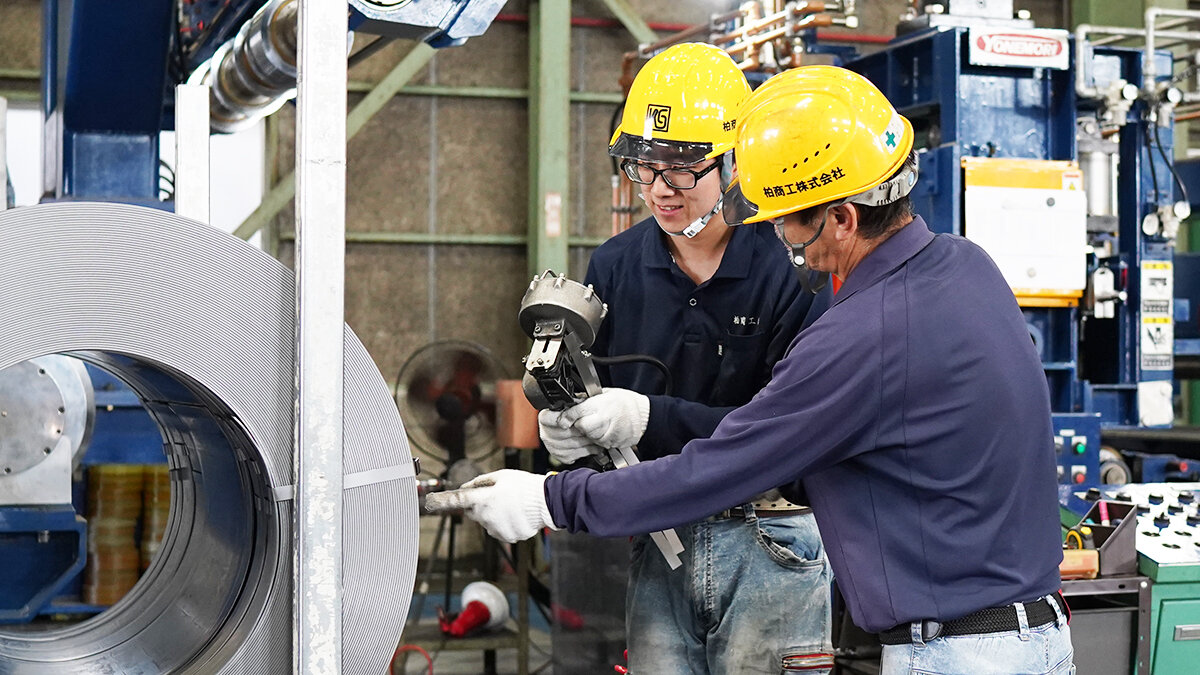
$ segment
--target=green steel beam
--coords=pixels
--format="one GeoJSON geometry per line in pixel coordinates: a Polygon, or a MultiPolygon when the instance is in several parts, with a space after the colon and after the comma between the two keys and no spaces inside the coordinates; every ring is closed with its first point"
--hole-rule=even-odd
{"type": "Polygon", "coordinates": [[[626,98],[618,92],[582,92],[572,91],[570,95],[570,99],[572,103],[589,103],[612,104],[622,104],[626,98]]]}
{"type": "MultiPolygon", "coordinates": [[[[456,97],[461,98],[508,99],[522,100],[529,98],[529,89],[515,88],[436,85],[408,85],[400,89],[398,95],[456,97]]],[[[570,99],[572,103],[586,103],[619,104],[625,99],[617,92],[598,92],[570,91],[570,99]]],[[[354,94],[368,91],[375,86],[371,83],[358,81],[349,83],[348,90],[354,94]]]]}
{"type": "MultiPolygon", "coordinates": [[[[265,125],[264,175],[266,185],[273,185],[277,182],[278,174],[279,141],[280,137],[279,124],[279,118],[272,115],[266,118],[265,125]]],[[[277,219],[269,219],[261,230],[262,249],[274,257],[278,257],[280,240],[279,225],[277,219]]]]}
{"type": "MultiPolygon", "coordinates": [[[[391,98],[429,62],[435,52],[434,48],[421,41],[357,104],[347,117],[347,140],[354,137],[373,116],[381,110],[391,98]]],[[[260,205],[233,233],[245,240],[259,230],[292,200],[295,192],[295,171],[286,175],[267,194],[260,205]]]]}
{"type": "MultiPolygon", "coordinates": [[[[461,233],[357,231],[347,231],[345,238],[348,243],[412,245],[472,245],[495,246],[527,246],[529,239],[524,235],[510,234],[461,233]]],[[[608,238],[596,237],[572,237],[568,245],[573,248],[594,248],[603,243],[608,238]]],[[[294,241],[294,232],[288,231],[280,234],[279,239],[283,241],[294,241]]]]}
{"type": "Polygon", "coordinates": [[[40,84],[40,71],[36,69],[0,68],[0,96],[12,101],[20,101],[27,102],[40,100],[41,91],[40,84]]]}
{"type": "Polygon", "coordinates": [[[625,27],[640,44],[652,43],[658,40],[658,36],[638,14],[629,3],[628,0],[603,0],[606,6],[625,27]]]}
{"type": "Polygon", "coordinates": [[[530,54],[529,147],[530,181],[528,261],[530,276],[548,268],[564,274],[568,267],[569,193],[570,101],[569,93],[571,53],[570,42],[571,3],[560,0],[532,0],[530,4],[530,54]]]}
{"type": "Polygon", "coordinates": [[[34,102],[39,101],[41,96],[40,91],[31,90],[11,89],[0,88],[0,96],[10,101],[34,102]]]}

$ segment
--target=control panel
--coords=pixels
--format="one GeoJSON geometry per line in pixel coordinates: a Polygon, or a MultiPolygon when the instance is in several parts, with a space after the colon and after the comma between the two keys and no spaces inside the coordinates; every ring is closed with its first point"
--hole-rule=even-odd
{"type": "Polygon", "coordinates": [[[1055,448],[1059,484],[1082,488],[1100,485],[1099,437],[1100,431],[1099,414],[1056,414],[1052,416],[1055,448]]]}
{"type": "Polygon", "coordinates": [[[1137,515],[1136,546],[1139,556],[1139,571],[1158,581],[1183,567],[1200,566],[1200,483],[1151,483],[1093,488],[1075,495],[1089,503],[1101,498],[1112,501],[1134,503],[1137,515]]]}

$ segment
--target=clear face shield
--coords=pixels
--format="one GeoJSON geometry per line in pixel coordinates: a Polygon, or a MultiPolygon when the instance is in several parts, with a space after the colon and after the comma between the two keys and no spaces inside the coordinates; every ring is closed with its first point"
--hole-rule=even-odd
{"type": "MultiPolygon", "coordinates": [[[[724,195],[727,171],[732,171],[733,154],[732,150],[718,157],[712,164],[697,171],[688,168],[704,161],[704,157],[713,147],[712,143],[683,143],[671,141],[649,141],[635,136],[623,135],[608,150],[608,154],[622,158],[620,168],[633,183],[640,185],[653,185],[655,180],[661,180],[673,190],[692,190],[706,174],[720,169],[722,189],[720,195],[724,195]],[[673,168],[654,168],[650,163],[659,163],[673,168]]],[[[696,237],[721,210],[722,198],[718,196],[712,209],[692,222],[680,232],[672,232],[662,227],[662,232],[675,237],[685,237],[689,239],[696,237]]]]}

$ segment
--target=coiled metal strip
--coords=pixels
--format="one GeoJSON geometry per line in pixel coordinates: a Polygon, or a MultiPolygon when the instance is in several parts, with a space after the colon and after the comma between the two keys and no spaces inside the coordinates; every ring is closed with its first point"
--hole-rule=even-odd
{"type": "MultiPolygon", "coordinates": [[[[117,204],[61,203],[14,209],[0,215],[0,368],[45,354],[68,353],[105,367],[136,390],[162,431],[172,479],[171,515],[158,557],[133,590],[109,611],[73,627],[43,631],[0,630],[0,673],[19,675],[205,673],[273,675],[292,671],[292,516],[288,490],[292,483],[294,310],[294,274],[274,259],[228,234],[165,212],[117,204]]],[[[384,673],[410,602],[417,555],[417,496],[409,449],[390,392],[365,349],[347,327],[345,366],[345,473],[368,478],[349,482],[344,499],[343,673],[384,673]]]]}

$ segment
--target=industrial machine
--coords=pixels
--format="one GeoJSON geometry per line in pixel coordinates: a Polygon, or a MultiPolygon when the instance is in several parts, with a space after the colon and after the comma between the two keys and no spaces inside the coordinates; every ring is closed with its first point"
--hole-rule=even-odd
{"type": "MultiPolygon", "coordinates": [[[[231,132],[246,127],[281,106],[295,95],[297,0],[155,0],[141,4],[137,11],[116,11],[104,0],[44,0],[43,66],[44,158],[43,191],[47,199],[115,201],[167,208],[159,199],[159,133],[173,127],[173,86],[190,80],[211,83],[211,116],[214,132],[231,132]]],[[[380,36],[364,49],[375,49],[394,38],[418,39],[439,48],[459,45],[485,31],[503,4],[502,0],[348,0],[349,28],[357,34],[380,36]]]]}
{"type": "Polygon", "coordinates": [[[85,563],[85,524],[72,505],[72,475],[88,445],[94,427],[95,413],[92,383],[82,362],[69,357],[54,355],[23,362],[0,371],[0,546],[4,551],[0,568],[0,623],[25,621],[35,616],[79,574],[85,563]]]}
{"type": "MultiPolygon", "coordinates": [[[[172,209],[174,204],[160,194],[159,134],[173,127],[174,85],[190,81],[211,84],[210,106],[213,132],[233,133],[260,120],[295,97],[298,2],[294,0],[156,0],[139,4],[137,11],[117,11],[105,0],[43,0],[43,105],[44,118],[43,201],[94,200],[172,209]]],[[[144,409],[142,400],[120,379],[103,368],[53,354],[0,371],[0,557],[5,578],[0,584],[0,622],[25,622],[43,614],[95,614],[113,603],[81,599],[82,571],[89,553],[97,559],[83,515],[98,496],[88,491],[85,478],[92,465],[166,465],[163,431],[144,409]]],[[[438,48],[457,46],[484,32],[503,4],[502,0],[346,0],[349,18],[348,52],[358,35],[375,39],[354,55],[360,60],[395,38],[420,40],[438,48]]]]}

